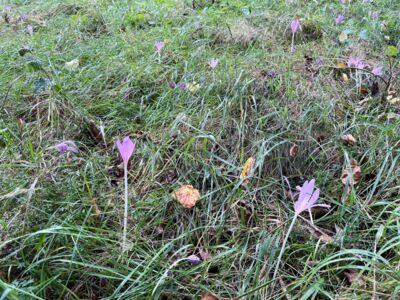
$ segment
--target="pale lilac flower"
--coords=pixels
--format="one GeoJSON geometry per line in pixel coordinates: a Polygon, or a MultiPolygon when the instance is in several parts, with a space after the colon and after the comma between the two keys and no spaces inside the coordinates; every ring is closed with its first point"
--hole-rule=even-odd
{"type": "Polygon", "coordinates": [[[155,47],[158,54],[161,54],[161,50],[165,47],[165,43],[161,41],[156,41],[155,43],[155,47]]]}
{"type": "Polygon", "coordinates": [[[375,11],[377,12],[373,12],[371,16],[373,17],[371,18],[375,20],[378,19],[379,15],[379,12],[375,11]]]}
{"type": "Polygon", "coordinates": [[[295,214],[298,215],[305,210],[309,210],[310,208],[314,206],[319,197],[320,193],[320,192],[319,188],[315,189],[315,179],[310,180],[312,181],[306,181],[301,188],[299,187],[297,188],[301,191],[300,192],[298,199],[294,204],[295,214]]]}
{"type": "Polygon", "coordinates": [[[293,33],[297,32],[300,26],[300,22],[298,18],[294,18],[296,19],[293,19],[291,23],[291,27],[292,33],[293,33]]]}
{"type": "Polygon", "coordinates": [[[198,264],[201,263],[201,259],[196,255],[191,255],[186,258],[186,260],[189,262],[191,263],[189,264],[196,265],[198,264]]]}
{"type": "Polygon", "coordinates": [[[26,29],[28,33],[28,34],[32,36],[34,32],[33,26],[31,25],[27,25],[26,29]]]}
{"type": "Polygon", "coordinates": [[[66,152],[78,153],[78,151],[77,147],[75,143],[71,141],[67,141],[60,143],[56,145],[55,146],[56,149],[62,154],[66,152]]]}
{"type": "Polygon", "coordinates": [[[366,66],[365,65],[361,58],[357,57],[349,56],[347,63],[349,67],[353,67],[357,68],[362,69],[366,66]]]}
{"type": "Polygon", "coordinates": [[[335,18],[335,22],[337,26],[338,25],[344,22],[344,18],[345,20],[344,16],[340,15],[339,15],[335,18]]]}
{"type": "Polygon", "coordinates": [[[211,68],[214,69],[215,69],[219,62],[219,61],[218,59],[212,58],[208,63],[211,68]]]}
{"type": "Polygon", "coordinates": [[[383,67],[381,66],[377,66],[379,67],[375,67],[372,69],[372,73],[375,75],[380,76],[383,74],[383,67]]]}
{"type": "Polygon", "coordinates": [[[183,81],[182,81],[178,83],[177,87],[181,90],[186,90],[187,88],[187,84],[183,81]]]}
{"type": "Polygon", "coordinates": [[[120,154],[125,165],[126,164],[127,164],[130,158],[134,152],[135,150],[135,144],[131,141],[129,137],[125,137],[122,142],[118,141],[116,143],[120,154]]]}

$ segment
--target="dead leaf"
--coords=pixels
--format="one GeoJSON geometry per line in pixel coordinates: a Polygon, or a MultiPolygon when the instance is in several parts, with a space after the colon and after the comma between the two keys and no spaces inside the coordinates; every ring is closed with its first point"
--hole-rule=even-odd
{"type": "Polygon", "coordinates": [[[201,248],[200,250],[199,248],[199,254],[203,261],[210,259],[212,256],[206,251],[201,248]]]}
{"type": "Polygon", "coordinates": [[[296,144],[292,144],[289,151],[289,154],[291,157],[295,157],[297,155],[298,151],[298,145],[296,144]]]}
{"type": "Polygon", "coordinates": [[[347,82],[349,79],[346,73],[343,73],[342,76],[342,80],[345,82],[347,82]]]}
{"type": "Polygon", "coordinates": [[[89,129],[91,136],[95,139],[97,143],[103,143],[104,141],[104,131],[101,127],[99,128],[96,124],[94,120],[90,120],[89,123],[89,129]]]}
{"type": "Polygon", "coordinates": [[[172,193],[171,196],[179,202],[180,202],[183,207],[186,208],[193,208],[200,197],[200,192],[191,185],[184,185],[180,187],[178,191],[172,193]]]}
{"type": "Polygon", "coordinates": [[[202,295],[201,296],[201,300],[218,300],[218,298],[211,294],[207,293],[202,295]]]}
{"type": "MultiPolygon", "coordinates": [[[[243,167],[241,173],[240,178],[245,178],[251,175],[253,171],[255,163],[255,159],[253,157],[249,157],[251,158],[248,158],[243,167]]],[[[246,184],[249,182],[247,181],[243,182],[246,184]]]]}
{"type": "Polygon", "coordinates": [[[337,69],[347,69],[347,67],[348,67],[346,63],[337,63],[336,66],[337,69]]]}
{"type": "Polygon", "coordinates": [[[353,159],[350,161],[350,165],[345,168],[342,173],[341,179],[343,184],[345,185],[349,182],[350,185],[354,185],[358,183],[360,181],[362,176],[361,169],[358,165],[357,161],[353,159]]]}
{"type": "Polygon", "coordinates": [[[343,31],[343,32],[340,33],[339,38],[339,42],[343,43],[348,39],[348,35],[347,33],[343,31]]]}
{"type": "Polygon", "coordinates": [[[72,71],[76,71],[78,68],[80,64],[80,63],[78,59],[73,59],[75,60],[72,60],[68,62],[66,62],[64,66],[67,70],[72,71]]]}
{"type": "Polygon", "coordinates": [[[101,212],[96,202],[96,198],[92,198],[91,200],[91,204],[95,215],[97,219],[100,216],[101,212]]]}
{"type": "Polygon", "coordinates": [[[353,269],[349,269],[343,273],[347,280],[350,285],[362,286],[365,287],[366,285],[364,281],[360,276],[357,271],[358,270],[353,269]]]}
{"type": "Polygon", "coordinates": [[[347,135],[343,135],[341,138],[344,143],[351,145],[355,145],[357,142],[356,138],[353,135],[349,134],[345,134],[347,135]]]}

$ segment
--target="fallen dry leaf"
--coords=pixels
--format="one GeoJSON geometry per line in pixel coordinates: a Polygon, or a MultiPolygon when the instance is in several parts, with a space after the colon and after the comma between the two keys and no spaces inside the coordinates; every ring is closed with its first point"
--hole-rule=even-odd
{"type": "Polygon", "coordinates": [[[353,135],[349,134],[345,134],[347,135],[343,135],[341,138],[344,143],[351,145],[355,145],[357,142],[356,138],[353,135]]]}
{"type": "Polygon", "coordinates": [[[68,62],[66,62],[64,66],[67,70],[72,71],[73,71],[77,70],[80,64],[79,60],[77,59],[73,59],[75,60],[72,60],[68,62]]]}
{"type": "Polygon", "coordinates": [[[205,295],[204,293],[201,297],[201,300],[217,300],[219,299],[211,294],[207,293],[205,295]]]}
{"type": "Polygon", "coordinates": [[[344,43],[348,38],[348,34],[345,32],[341,32],[339,36],[339,42],[344,43]]]}
{"type": "Polygon", "coordinates": [[[210,259],[212,256],[206,251],[202,249],[199,249],[199,254],[203,261],[210,259]]]}
{"type": "Polygon", "coordinates": [[[346,166],[342,173],[341,179],[343,184],[346,185],[348,182],[351,186],[356,184],[360,181],[362,176],[361,169],[358,165],[357,161],[353,159],[350,161],[350,165],[346,166]]]}
{"type": "Polygon", "coordinates": [[[345,82],[347,82],[349,79],[346,73],[343,73],[342,76],[342,80],[345,82]]]}
{"type": "Polygon", "coordinates": [[[178,191],[172,193],[171,196],[179,202],[180,202],[183,207],[186,208],[193,208],[200,197],[200,192],[191,185],[184,185],[180,187],[178,191]]]}
{"type": "MultiPolygon", "coordinates": [[[[251,158],[248,158],[243,167],[241,173],[240,178],[245,178],[251,175],[253,171],[255,163],[255,159],[253,157],[249,157],[251,158]]],[[[247,180],[243,182],[246,184],[249,182],[247,180]]]]}
{"type": "Polygon", "coordinates": [[[295,157],[297,155],[298,151],[298,145],[294,144],[292,144],[289,151],[289,155],[292,157],[295,157]]]}
{"type": "Polygon", "coordinates": [[[366,286],[364,281],[360,276],[358,273],[358,271],[354,269],[350,269],[348,270],[343,272],[343,273],[350,285],[362,286],[364,287],[366,286]]]}
{"type": "Polygon", "coordinates": [[[96,198],[92,198],[91,200],[91,204],[95,215],[97,218],[100,216],[101,212],[96,202],[96,198]]]}
{"type": "Polygon", "coordinates": [[[336,66],[337,69],[347,69],[347,67],[348,67],[346,63],[337,63],[336,66]]]}

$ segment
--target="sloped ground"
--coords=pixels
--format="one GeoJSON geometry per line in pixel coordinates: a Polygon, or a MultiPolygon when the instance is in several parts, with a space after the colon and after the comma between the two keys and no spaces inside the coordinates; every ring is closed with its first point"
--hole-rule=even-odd
{"type": "Polygon", "coordinates": [[[191,1],[156,0],[148,1],[31,1],[16,0],[3,3],[0,27],[0,194],[0,291],[3,299],[197,299],[228,299],[241,297],[245,299],[397,299],[400,293],[400,196],[400,152],[399,55],[399,4],[394,1],[257,1],[243,0],[197,1],[194,11],[191,1]],[[293,202],[299,196],[295,186],[313,178],[321,191],[318,203],[330,206],[312,208],[313,224],[307,211],[301,214],[289,236],[275,282],[273,275],[283,240],[294,215],[293,202]],[[129,166],[129,251],[122,253],[121,246],[123,203],[123,169],[114,142],[129,135],[137,144],[129,166]],[[199,190],[201,197],[193,209],[184,209],[170,194],[187,183],[199,190]],[[54,146],[64,141],[74,141],[79,152],[59,153],[54,146]],[[247,178],[240,178],[243,166],[251,156],[256,161],[247,178]],[[301,27],[294,36],[292,53],[291,21],[299,16],[301,27]],[[358,70],[347,65],[350,56],[362,59],[364,65],[358,70]],[[193,265],[185,259],[193,254],[202,261],[193,265]],[[166,43],[158,56],[155,47],[156,40],[166,43]],[[208,63],[213,57],[219,62],[213,70],[208,63]],[[335,24],[335,16],[344,15],[343,23],[335,24]],[[345,176],[352,160],[353,170],[345,176]]]}

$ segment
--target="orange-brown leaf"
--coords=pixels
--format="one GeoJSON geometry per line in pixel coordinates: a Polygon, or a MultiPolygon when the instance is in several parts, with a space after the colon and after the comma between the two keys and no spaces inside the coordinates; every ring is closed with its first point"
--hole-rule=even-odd
{"type": "Polygon", "coordinates": [[[346,63],[337,63],[336,66],[337,69],[346,69],[348,67],[346,63]]]}
{"type": "Polygon", "coordinates": [[[362,176],[361,169],[356,160],[352,159],[350,162],[350,165],[346,166],[342,173],[341,179],[343,184],[346,185],[348,182],[351,186],[356,184],[360,181],[362,176]]]}
{"type": "Polygon", "coordinates": [[[218,300],[218,298],[211,294],[207,293],[202,295],[201,296],[201,300],[218,300]]]}
{"type": "Polygon", "coordinates": [[[352,145],[356,144],[357,142],[356,138],[352,135],[350,134],[346,134],[341,137],[342,141],[347,144],[352,145]]]}
{"type": "Polygon", "coordinates": [[[189,209],[195,206],[196,202],[199,200],[200,196],[200,192],[195,188],[191,185],[182,185],[178,190],[178,191],[172,193],[171,196],[175,199],[185,208],[189,208],[189,209]]]}
{"type": "Polygon", "coordinates": [[[101,212],[96,202],[96,198],[92,198],[91,201],[91,205],[93,210],[96,217],[99,217],[101,213],[101,212]]]}
{"type": "Polygon", "coordinates": [[[298,145],[294,144],[292,144],[289,151],[289,155],[292,157],[295,157],[297,155],[298,151],[298,145]]]}
{"type": "Polygon", "coordinates": [[[240,177],[243,178],[248,177],[253,171],[255,163],[255,159],[253,157],[249,157],[251,158],[248,158],[243,167],[241,173],[240,177]]]}

